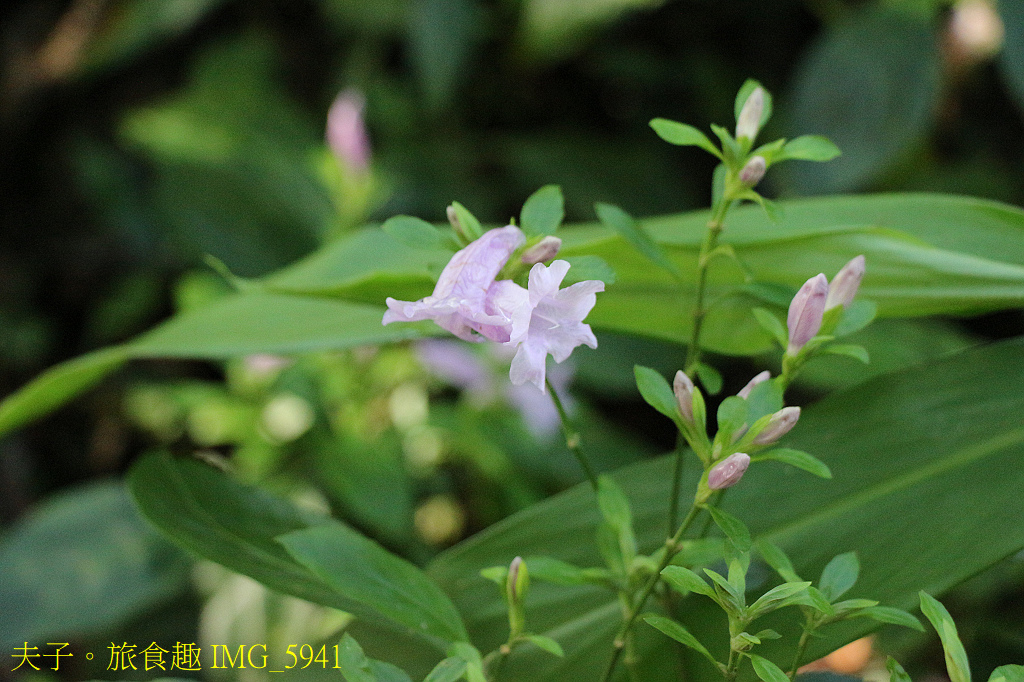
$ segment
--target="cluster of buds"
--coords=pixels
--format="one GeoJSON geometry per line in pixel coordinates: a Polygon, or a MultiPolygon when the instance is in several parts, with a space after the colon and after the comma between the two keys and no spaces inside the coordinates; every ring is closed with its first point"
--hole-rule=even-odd
{"type": "Polygon", "coordinates": [[[795,355],[814,337],[821,331],[824,315],[827,311],[841,306],[845,309],[853,301],[865,271],[865,259],[863,255],[859,255],[845,264],[830,284],[824,274],[819,274],[807,280],[793,299],[788,311],[787,324],[789,339],[786,353],[791,356],[795,355]]]}

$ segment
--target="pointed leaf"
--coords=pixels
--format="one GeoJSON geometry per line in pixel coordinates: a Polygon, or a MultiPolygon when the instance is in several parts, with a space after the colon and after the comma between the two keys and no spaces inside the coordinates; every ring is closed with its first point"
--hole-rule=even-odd
{"type": "Polygon", "coordinates": [[[794,603],[790,598],[805,592],[811,584],[808,580],[804,582],[788,582],[771,589],[759,598],[749,607],[748,614],[752,620],[784,606],[794,603]]]}
{"type": "Polygon", "coordinates": [[[831,479],[832,475],[829,467],[809,453],[791,448],[778,448],[751,456],[752,461],[772,460],[782,462],[801,469],[824,479],[831,479]]]}
{"type": "Polygon", "coordinates": [[[826,137],[815,135],[804,135],[788,141],[784,146],[780,154],[776,155],[773,161],[778,162],[786,160],[804,160],[822,162],[829,161],[841,154],[840,149],[826,137]]]}
{"type": "Polygon", "coordinates": [[[634,372],[636,383],[642,397],[649,405],[665,416],[676,422],[680,420],[679,408],[672,388],[664,377],[656,370],[640,365],[634,365],[634,372]]]}
{"type": "Polygon", "coordinates": [[[870,364],[870,357],[868,351],[862,346],[851,344],[831,344],[824,347],[823,351],[830,354],[847,356],[855,359],[865,364],[870,364]]]}
{"type": "Polygon", "coordinates": [[[705,581],[692,571],[681,566],[670,565],[664,569],[661,574],[664,580],[668,585],[682,594],[686,594],[692,592],[701,594],[716,600],[716,595],[714,591],[705,581]]]}
{"type": "Polygon", "coordinates": [[[650,125],[663,140],[671,144],[683,146],[698,146],[721,160],[722,154],[705,134],[692,126],[663,118],[656,118],[650,121],[650,125]]]}
{"type": "Polygon", "coordinates": [[[788,334],[782,322],[772,313],[766,309],[762,308],[754,308],[752,312],[759,325],[770,334],[780,347],[785,348],[788,344],[788,334]]]}
{"type": "Polygon", "coordinates": [[[735,516],[715,507],[712,506],[707,508],[715,523],[733,543],[739,551],[744,552],[748,551],[751,546],[751,540],[749,531],[744,523],[735,516]]]}
{"type": "Polygon", "coordinates": [[[560,658],[564,658],[565,654],[563,649],[559,643],[550,637],[539,635],[526,635],[525,639],[544,651],[560,658]]]}
{"type": "Polygon", "coordinates": [[[887,657],[886,667],[890,675],[890,682],[912,682],[910,677],[901,665],[901,664],[891,657],[887,657]]]}
{"type": "Polygon", "coordinates": [[[756,674],[763,682],[789,682],[789,678],[778,666],[767,659],[754,654],[746,654],[750,659],[756,674]]]}
{"type": "Polygon", "coordinates": [[[424,679],[423,682],[455,682],[463,677],[466,670],[467,664],[465,660],[460,657],[448,657],[439,662],[424,679]]]}
{"type": "Polygon", "coordinates": [[[682,276],[677,266],[670,260],[662,249],[635,221],[631,216],[619,207],[601,202],[595,204],[595,210],[601,222],[615,231],[637,250],[652,262],[668,272],[678,279],[682,276]]]}
{"type": "Polygon", "coordinates": [[[966,653],[958,635],[954,621],[944,606],[937,600],[923,591],[919,592],[921,611],[926,616],[938,633],[944,649],[947,669],[951,682],[970,682],[971,678],[970,669],[966,653]]]}
{"type": "Polygon", "coordinates": [[[684,627],[678,623],[668,618],[657,615],[645,615],[643,618],[645,622],[675,640],[696,651],[701,654],[706,658],[717,668],[719,663],[704,646],[684,627]]]}
{"type": "Polygon", "coordinates": [[[716,395],[721,392],[723,385],[723,378],[720,372],[712,366],[702,362],[697,364],[696,372],[702,384],[710,395],[716,395]]]}
{"type": "Polygon", "coordinates": [[[834,557],[826,566],[821,575],[818,586],[822,593],[829,602],[834,602],[849,590],[856,582],[859,574],[860,566],[855,552],[848,552],[834,557]]]}
{"type": "Polygon", "coordinates": [[[382,225],[382,230],[402,243],[413,248],[432,249],[449,249],[454,245],[450,237],[450,233],[443,232],[431,224],[419,218],[400,214],[389,219],[382,225]]]}
{"type": "Polygon", "coordinates": [[[1015,664],[1011,664],[1001,666],[993,670],[988,682],[1024,682],[1024,666],[1015,664]]]}
{"type": "Polygon", "coordinates": [[[520,216],[520,228],[528,235],[537,236],[554,234],[564,218],[564,201],[561,189],[558,185],[545,185],[532,194],[523,205],[520,216]]]}
{"type": "Polygon", "coordinates": [[[879,622],[898,625],[920,631],[924,631],[924,627],[916,617],[909,613],[897,608],[882,606],[873,606],[862,610],[858,615],[866,616],[879,622]]]}

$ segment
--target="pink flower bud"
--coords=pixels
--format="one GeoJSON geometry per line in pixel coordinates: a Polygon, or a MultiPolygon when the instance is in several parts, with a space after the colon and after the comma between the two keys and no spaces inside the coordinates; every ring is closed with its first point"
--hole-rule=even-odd
{"type": "Polygon", "coordinates": [[[524,561],[520,556],[516,556],[510,564],[507,579],[507,592],[510,602],[514,604],[521,602],[529,583],[528,571],[524,561]]]}
{"type": "Polygon", "coordinates": [[[765,175],[767,166],[765,158],[759,155],[751,158],[744,166],[739,174],[739,179],[741,183],[747,187],[751,188],[757,185],[765,175]]]}
{"type": "Polygon", "coordinates": [[[818,274],[807,281],[796,294],[789,308],[787,320],[789,335],[788,354],[792,355],[796,353],[812,338],[817,334],[821,327],[825,304],[829,289],[827,278],[822,274],[818,274]]]}
{"type": "Polygon", "coordinates": [[[843,266],[831,282],[825,304],[825,311],[840,305],[845,308],[852,302],[856,294],[865,271],[865,259],[864,255],[858,255],[843,266]]]}
{"type": "Polygon", "coordinates": [[[370,143],[363,119],[363,111],[365,107],[365,98],[358,90],[348,89],[341,92],[333,102],[328,113],[326,135],[327,143],[342,166],[361,173],[368,171],[371,155],[370,143]]]}
{"type": "Polygon", "coordinates": [[[688,423],[694,423],[693,410],[693,397],[694,385],[691,379],[680,369],[675,376],[673,384],[673,389],[677,402],[680,413],[684,421],[688,423]]]}
{"type": "Polygon", "coordinates": [[[549,235],[540,240],[537,244],[527,249],[523,254],[521,259],[524,264],[531,265],[542,262],[548,261],[556,256],[561,246],[562,242],[560,238],[549,235]]]}
{"type": "Polygon", "coordinates": [[[708,473],[707,484],[710,489],[715,490],[725,489],[734,485],[742,478],[750,463],[750,457],[744,453],[735,453],[715,465],[708,473]]]}
{"type": "Polygon", "coordinates": [[[756,138],[760,128],[765,102],[765,90],[759,86],[751,92],[743,106],[737,120],[736,133],[736,139],[745,137],[752,141],[756,138]]]}
{"type": "Polygon", "coordinates": [[[758,385],[769,379],[771,375],[769,371],[765,370],[755,376],[738,392],[737,396],[744,399],[747,399],[754,388],[758,385]]]}
{"type": "Polygon", "coordinates": [[[796,424],[800,415],[800,408],[795,406],[786,407],[773,414],[765,428],[753,439],[753,443],[759,445],[767,445],[775,442],[791,430],[796,424]]]}

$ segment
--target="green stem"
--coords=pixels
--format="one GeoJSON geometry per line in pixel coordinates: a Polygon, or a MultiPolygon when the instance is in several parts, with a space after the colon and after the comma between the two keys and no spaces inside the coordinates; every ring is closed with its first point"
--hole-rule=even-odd
{"type": "Polygon", "coordinates": [[[680,551],[680,541],[683,535],[697,516],[702,507],[694,504],[674,535],[665,542],[665,551],[659,564],[641,591],[639,597],[630,609],[614,639],[612,656],[602,678],[603,682],[610,680],[625,645],[627,636],[647,601],[660,579],[661,572],[680,551]]]}
{"type": "Polygon", "coordinates": [[[704,319],[707,313],[705,303],[707,284],[707,276],[710,253],[717,247],[719,238],[724,226],[724,219],[731,205],[732,201],[723,196],[715,207],[712,215],[707,225],[707,231],[703,240],[698,258],[698,276],[695,307],[693,313],[693,326],[690,343],[688,347],[684,371],[692,377],[700,360],[700,337],[704,319]]]}
{"type": "Polygon", "coordinates": [[[801,660],[803,656],[811,635],[811,631],[810,627],[805,627],[798,644],[791,668],[788,674],[789,680],[794,680],[801,660]]]}
{"type": "Polygon", "coordinates": [[[563,434],[568,448],[576,458],[594,490],[598,489],[597,477],[593,469],[583,453],[580,444],[580,434],[573,426],[559,397],[554,387],[549,380],[545,379],[549,391],[557,411],[560,417],[563,434]]]}
{"type": "Polygon", "coordinates": [[[677,528],[679,508],[679,501],[684,463],[683,440],[681,433],[677,438],[674,467],[669,504],[669,510],[668,533],[672,533],[673,529],[677,528]]]}

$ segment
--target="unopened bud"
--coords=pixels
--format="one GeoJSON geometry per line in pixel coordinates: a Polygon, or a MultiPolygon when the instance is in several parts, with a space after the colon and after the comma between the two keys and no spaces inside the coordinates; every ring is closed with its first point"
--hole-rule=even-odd
{"type": "Polygon", "coordinates": [[[785,407],[773,414],[766,426],[753,440],[753,444],[764,445],[774,443],[791,430],[796,424],[800,415],[800,408],[795,406],[785,407]]]}
{"type": "Polygon", "coordinates": [[[807,281],[796,294],[789,308],[787,320],[787,324],[789,335],[788,354],[792,355],[796,353],[812,338],[817,334],[821,327],[825,304],[829,289],[827,278],[822,274],[818,274],[807,281]]]}
{"type": "Polygon", "coordinates": [[[843,266],[830,284],[825,306],[826,311],[840,305],[845,308],[852,302],[856,294],[865,271],[865,259],[864,255],[858,255],[843,266]]]}
{"type": "Polygon", "coordinates": [[[752,141],[756,138],[760,128],[765,102],[765,91],[761,86],[757,86],[751,93],[744,104],[737,119],[736,134],[737,139],[745,137],[752,141]]]}
{"type": "Polygon", "coordinates": [[[673,384],[673,391],[675,395],[679,411],[683,420],[688,423],[694,423],[693,410],[693,397],[694,385],[691,379],[680,369],[675,376],[673,384]]]}
{"type": "Polygon", "coordinates": [[[507,580],[507,595],[511,604],[517,604],[521,602],[529,585],[529,580],[527,567],[522,557],[516,556],[510,564],[507,580]]]}
{"type": "Polygon", "coordinates": [[[524,264],[531,265],[538,263],[549,261],[556,256],[561,246],[562,242],[560,238],[549,235],[540,240],[537,244],[527,249],[523,254],[521,259],[524,264]]]}
{"type": "Polygon", "coordinates": [[[750,457],[744,453],[734,453],[711,468],[708,474],[707,483],[709,489],[716,490],[724,489],[735,485],[742,478],[750,463],[750,457]]]}
{"type": "Polygon", "coordinates": [[[766,370],[761,372],[751,379],[737,394],[737,396],[744,399],[748,398],[754,388],[758,385],[768,380],[771,376],[769,371],[766,370]]]}
{"type": "Polygon", "coordinates": [[[341,91],[328,111],[326,134],[327,143],[338,160],[343,166],[361,173],[368,171],[371,155],[371,148],[363,117],[365,99],[359,91],[352,89],[341,91]]]}
{"type": "Polygon", "coordinates": [[[757,185],[765,175],[767,166],[765,158],[759,155],[751,158],[744,166],[739,174],[739,179],[746,187],[751,188],[757,185]]]}

